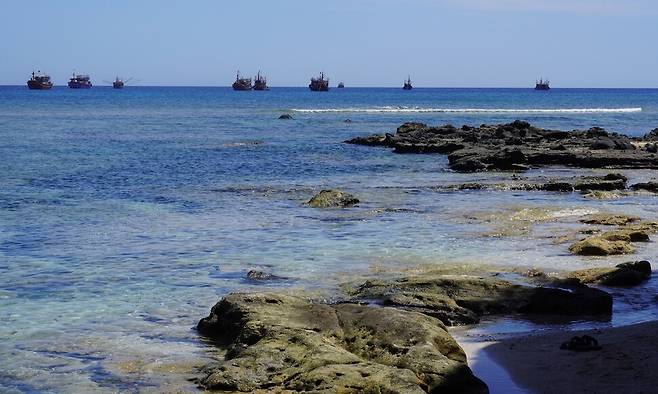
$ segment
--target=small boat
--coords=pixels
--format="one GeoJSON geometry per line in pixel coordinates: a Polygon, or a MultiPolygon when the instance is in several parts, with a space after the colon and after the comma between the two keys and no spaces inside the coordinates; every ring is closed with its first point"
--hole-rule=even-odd
{"type": "Polygon", "coordinates": [[[412,90],[413,87],[409,76],[407,80],[405,81],[403,86],[403,90],[412,90]]]}
{"type": "Polygon", "coordinates": [[[337,86],[337,88],[345,88],[345,86],[343,82],[340,82],[337,86]]]}
{"type": "Polygon", "coordinates": [[[233,89],[237,91],[248,91],[252,90],[252,82],[251,78],[241,78],[239,72],[239,70],[237,73],[236,80],[232,85],[233,89]]]}
{"type": "Polygon", "coordinates": [[[543,78],[539,78],[541,79],[537,81],[536,82],[535,90],[550,90],[550,81],[548,80],[543,80],[543,78]]]}
{"type": "Polygon", "coordinates": [[[52,88],[53,84],[49,75],[43,74],[42,75],[39,69],[38,73],[32,72],[32,78],[27,81],[27,85],[30,90],[48,90],[52,88]]]}
{"type": "Polygon", "coordinates": [[[114,89],[121,89],[125,86],[125,82],[117,76],[113,82],[112,83],[114,89]]]}
{"type": "Polygon", "coordinates": [[[260,91],[270,90],[269,89],[267,85],[267,81],[266,77],[262,76],[261,77],[260,69],[257,75],[254,80],[253,90],[260,91]]]}
{"type": "Polygon", "coordinates": [[[83,75],[74,73],[70,79],[68,83],[68,87],[72,89],[88,89],[92,87],[92,84],[88,75],[83,75]]]}
{"type": "Polygon", "coordinates": [[[311,78],[311,82],[309,85],[309,89],[312,91],[328,91],[329,89],[329,79],[325,79],[324,73],[320,73],[320,76],[317,78],[311,78]]]}

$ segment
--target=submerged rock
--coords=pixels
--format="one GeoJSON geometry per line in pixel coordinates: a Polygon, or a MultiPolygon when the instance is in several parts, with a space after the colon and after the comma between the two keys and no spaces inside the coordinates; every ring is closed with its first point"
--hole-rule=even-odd
{"type": "Polygon", "coordinates": [[[313,303],[304,298],[277,294],[231,294],[216,304],[208,317],[201,320],[197,326],[200,333],[215,340],[218,345],[228,348],[225,358],[202,368],[205,375],[199,381],[200,387],[210,390],[251,392],[255,390],[328,393],[342,392],[347,393],[484,393],[488,392],[485,384],[474,376],[466,363],[466,355],[440,321],[422,314],[387,308],[376,308],[353,304],[329,305],[313,303]]]}
{"type": "Polygon", "coordinates": [[[316,208],[344,208],[352,206],[360,202],[358,198],[348,193],[338,190],[323,190],[317,194],[308,202],[309,206],[316,208]]]}
{"type": "Polygon", "coordinates": [[[482,315],[513,313],[568,315],[608,315],[612,313],[612,298],[608,293],[575,283],[570,290],[546,287],[526,286],[488,277],[440,275],[426,274],[421,276],[404,278],[390,281],[370,280],[348,291],[356,300],[381,302],[384,306],[392,306],[406,310],[415,311],[436,317],[448,325],[472,324],[478,321],[482,315]]]}
{"type": "Polygon", "coordinates": [[[287,278],[279,276],[269,273],[263,271],[255,270],[250,270],[247,274],[247,278],[254,281],[278,280],[283,279],[287,279],[287,278]]]}
{"type": "Polygon", "coordinates": [[[584,283],[595,283],[610,286],[636,286],[647,280],[651,277],[652,271],[651,265],[649,261],[626,262],[611,268],[595,268],[580,270],[569,273],[568,277],[577,279],[584,283]]]}
{"type": "MultiPolygon", "coordinates": [[[[508,124],[484,125],[477,127],[464,126],[458,129],[451,125],[435,127],[420,123],[406,123],[400,126],[394,134],[359,137],[346,141],[346,143],[389,147],[397,153],[434,153],[449,154],[449,166],[456,171],[467,172],[501,170],[508,171],[522,171],[534,166],[558,165],[588,168],[658,168],[658,156],[645,149],[636,149],[635,144],[653,140],[653,134],[638,140],[618,133],[610,133],[600,128],[592,128],[586,131],[565,131],[541,129],[522,121],[516,121],[508,124]]],[[[590,188],[582,190],[607,190],[611,187],[620,187],[620,182],[610,179],[608,183],[595,185],[582,185],[590,188]],[[607,189],[592,189],[594,186],[607,189]]]]}

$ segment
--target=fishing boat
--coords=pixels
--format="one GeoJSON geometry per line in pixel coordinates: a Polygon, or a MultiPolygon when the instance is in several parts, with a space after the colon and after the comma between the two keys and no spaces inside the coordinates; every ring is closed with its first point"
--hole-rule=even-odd
{"type": "Polygon", "coordinates": [[[232,84],[233,89],[237,91],[247,91],[252,90],[252,82],[251,78],[241,78],[238,70],[236,77],[236,81],[232,84]]]}
{"type": "Polygon", "coordinates": [[[548,80],[543,80],[543,78],[540,78],[536,83],[535,90],[550,90],[550,81],[548,80]]]}
{"type": "Polygon", "coordinates": [[[260,91],[270,90],[269,89],[267,85],[267,81],[266,77],[262,76],[259,69],[259,71],[257,75],[254,80],[253,90],[260,91]]]}
{"type": "Polygon", "coordinates": [[[329,79],[325,79],[324,73],[320,73],[320,76],[317,78],[311,78],[311,82],[309,85],[310,90],[313,91],[328,91],[329,89],[329,79]]]}
{"type": "Polygon", "coordinates": [[[412,90],[413,87],[410,78],[410,76],[408,76],[408,79],[404,82],[403,89],[406,90],[412,90]]]}
{"type": "Polygon", "coordinates": [[[43,74],[42,75],[39,69],[38,73],[32,72],[32,78],[27,81],[27,85],[30,90],[47,90],[52,88],[53,84],[49,75],[43,74]]]}
{"type": "Polygon", "coordinates": [[[125,82],[117,76],[113,82],[112,83],[114,89],[121,89],[125,86],[125,82]]]}
{"type": "Polygon", "coordinates": [[[90,79],[89,75],[83,75],[74,73],[70,79],[68,83],[68,87],[72,89],[88,89],[92,87],[92,83],[90,79]]]}
{"type": "Polygon", "coordinates": [[[337,88],[345,88],[345,86],[343,82],[340,82],[337,86],[337,88]]]}

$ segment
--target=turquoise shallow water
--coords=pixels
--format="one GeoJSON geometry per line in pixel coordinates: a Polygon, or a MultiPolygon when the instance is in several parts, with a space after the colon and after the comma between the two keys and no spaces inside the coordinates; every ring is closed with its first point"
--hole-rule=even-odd
{"type": "MultiPolygon", "coordinates": [[[[230,291],[265,287],[245,280],[247,270],[258,268],[291,278],[267,286],[324,291],[333,289],[343,279],[423,265],[453,263],[537,266],[548,270],[612,264],[621,259],[593,260],[569,256],[564,245],[555,242],[555,234],[578,228],[577,216],[591,212],[620,211],[656,219],[656,198],[646,195],[614,200],[589,200],[577,195],[516,192],[444,192],[436,186],[460,182],[508,180],[511,174],[456,174],[448,171],[444,156],[393,155],[389,150],[342,144],[345,139],[364,134],[389,132],[405,121],[463,124],[506,122],[521,118],[541,126],[568,129],[597,126],[638,136],[658,126],[658,90],[553,90],[547,93],[526,89],[347,89],[316,94],[300,88],[275,88],[268,92],[237,92],[224,88],[128,88],[118,91],[102,87],[80,92],[61,88],[38,93],[21,87],[0,87],[0,320],[0,391],[157,391],[163,388],[194,388],[185,378],[190,366],[210,353],[192,328],[218,298],[230,291]],[[354,209],[319,211],[302,206],[314,193],[331,186],[357,193],[364,203],[354,209]],[[515,230],[511,236],[496,236],[502,223],[515,230]],[[294,121],[276,119],[283,112],[293,113],[294,121]]],[[[624,296],[622,322],[655,319],[650,289],[624,296]]],[[[554,168],[530,171],[530,178],[586,173],[568,169],[554,168]]],[[[653,259],[657,250],[653,243],[641,247],[637,257],[653,259]]],[[[633,181],[653,178],[653,171],[628,171],[633,181]]]]}

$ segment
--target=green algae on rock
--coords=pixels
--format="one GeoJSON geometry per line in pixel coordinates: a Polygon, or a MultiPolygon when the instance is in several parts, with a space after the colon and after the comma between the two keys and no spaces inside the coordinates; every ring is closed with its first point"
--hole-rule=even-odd
{"type": "Polygon", "coordinates": [[[578,279],[581,283],[595,283],[608,286],[619,286],[626,287],[639,285],[647,280],[651,277],[652,269],[649,261],[639,261],[635,262],[630,262],[619,264],[611,268],[592,268],[570,272],[566,277],[578,279]]]}
{"type": "Polygon", "coordinates": [[[490,277],[462,275],[425,274],[391,280],[369,280],[348,290],[348,294],[360,301],[375,301],[387,306],[393,306],[401,309],[420,312],[436,317],[448,325],[470,324],[478,322],[482,315],[515,313],[563,315],[610,315],[612,311],[612,298],[608,293],[576,283],[568,290],[556,288],[516,284],[509,281],[490,277]]]}
{"type": "Polygon", "coordinates": [[[466,355],[439,320],[422,314],[389,308],[378,308],[352,304],[329,305],[314,303],[303,297],[269,293],[230,294],[213,307],[210,315],[199,322],[198,329],[200,333],[215,340],[217,344],[228,349],[225,358],[203,368],[204,376],[198,381],[202,388],[214,390],[251,392],[260,390],[271,391],[333,393],[337,392],[352,393],[426,393],[431,392],[470,393],[488,393],[486,385],[473,375],[466,362],[466,355]]]}
{"type": "Polygon", "coordinates": [[[308,205],[315,208],[343,208],[352,206],[360,202],[358,198],[348,193],[338,190],[330,189],[328,190],[323,190],[317,194],[310,200],[308,201],[308,205]]]}

